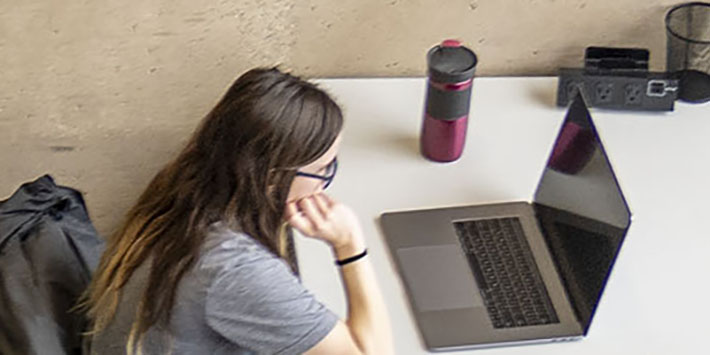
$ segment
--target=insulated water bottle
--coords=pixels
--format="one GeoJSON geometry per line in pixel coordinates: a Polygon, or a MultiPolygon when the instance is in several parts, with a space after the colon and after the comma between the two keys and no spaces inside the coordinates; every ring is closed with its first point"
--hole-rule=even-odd
{"type": "Polygon", "coordinates": [[[438,162],[449,162],[457,160],[462,154],[465,141],[473,79],[477,62],[477,58],[474,52],[455,40],[445,40],[441,44],[430,49],[427,55],[428,72],[427,91],[425,103],[425,110],[420,139],[420,147],[422,155],[428,159],[438,162]]]}

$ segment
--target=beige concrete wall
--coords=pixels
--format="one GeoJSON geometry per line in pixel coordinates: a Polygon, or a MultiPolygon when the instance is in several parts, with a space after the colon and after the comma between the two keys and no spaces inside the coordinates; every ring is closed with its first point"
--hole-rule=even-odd
{"type": "Polygon", "coordinates": [[[141,1],[75,0],[0,0],[0,199],[10,195],[20,183],[50,172],[61,183],[83,190],[93,219],[102,234],[110,232],[151,176],[175,153],[197,123],[238,74],[254,66],[279,64],[297,74],[308,76],[422,76],[425,71],[424,55],[429,47],[447,37],[460,38],[480,56],[479,75],[528,75],[553,73],[558,66],[580,66],[584,47],[591,44],[646,47],[652,50],[652,69],[663,70],[665,41],[662,18],[672,1],[662,0],[409,0],[312,0],[308,1],[288,0],[145,0],[141,1]]]}

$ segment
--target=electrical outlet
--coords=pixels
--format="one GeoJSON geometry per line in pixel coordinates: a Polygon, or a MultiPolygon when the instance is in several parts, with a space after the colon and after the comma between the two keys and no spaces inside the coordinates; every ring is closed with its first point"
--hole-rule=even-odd
{"type": "Polygon", "coordinates": [[[612,102],[614,84],[609,82],[603,81],[598,81],[594,86],[595,99],[595,103],[603,104],[607,104],[612,102]]]}
{"type": "Polygon", "coordinates": [[[639,83],[630,83],[625,86],[624,96],[624,100],[626,105],[641,105],[642,101],[642,95],[644,94],[643,85],[639,83]]]}
{"type": "Polygon", "coordinates": [[[557,95],[557,105],[563,107],[568,105],[580,91],[587,103],[591,107],[620,110],[663,111],[673,111],[675,101],[677,97],[678,80],[668,76],[668,73],[650,72],[641,73],[635,72],[631,73],[615,72],[590,72],[584,69],[568,68],[560,68],[557,95]]]}

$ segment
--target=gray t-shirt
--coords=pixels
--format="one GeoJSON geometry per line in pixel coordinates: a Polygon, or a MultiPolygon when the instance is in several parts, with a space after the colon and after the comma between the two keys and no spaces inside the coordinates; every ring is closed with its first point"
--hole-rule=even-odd
{"type": "MultiPolygon", "coordinates": [[[[143,347],[144,354],[299,354],[313,347],[329,333],[339,319],[305,289],[283,259],[277,257],[260,244],[247,235],[229,230],[221,222],[211,226],[199,261],[184,277],[178,287],[172,318],[168,327],[152,327],[146,334],[143,347]]],[[[134,273],[124,288],[115,317],[106,329],[91,339],[92,354],[101,355],[124,354],[128,334],[148,276],[149,263],[145,262],[134,273]]]]}

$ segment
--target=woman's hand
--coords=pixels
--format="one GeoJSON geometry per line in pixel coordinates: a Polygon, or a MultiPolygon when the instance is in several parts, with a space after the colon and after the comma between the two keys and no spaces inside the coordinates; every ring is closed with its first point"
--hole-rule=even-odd
{"type": "Polygon", "coordinates": [[[287,204],[286,211],[286,218],[289,224],[305,235],[327,242],[340,258],[350,256],[360,252],[365,248],[360,224],[354,212],[348,207],[335,201],[324,193],[319,193],[287,204]]]}

